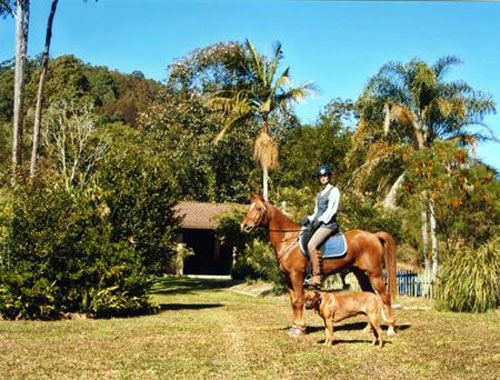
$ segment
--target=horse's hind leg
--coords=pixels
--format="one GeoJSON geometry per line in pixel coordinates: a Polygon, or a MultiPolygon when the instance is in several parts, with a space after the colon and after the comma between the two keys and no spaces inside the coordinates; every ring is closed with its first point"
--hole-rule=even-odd
{"type": "Polygon", "coordinates": [[[356,268],[352,270],[358,281],[361,290],[374,293],[374,290],[370,281],[370,280],[366,274],[362,271],[356,268]]]}
{"type": "MultiPolygon", "coordinates": [[[[380,297],[382,301],[385,312],[388,328],[387,335],[395,335],[395,320],[392,311],[390,295],[388,290],[383,281],[381,276],[373,276],[369,279],[365,274],[365,273],[358,269],[353,271],[357,278],[360,286],[363,291],[367,291],[372,292],[376,291],[380,297]]],[[[368,324],[362,332],[368,332],[372,329],[368,324]]]]}
{"type": "Polygon", "coordinates": [[[373,287],[380,297],[382,301],[383,307],[385,311],[386,320],[388,325],[388,329],[387,334],[390,335],[395,335],[395,320],[392,311],[390,295],[388,290],[383,281],[381,276],[371,278],[373,287]]]}
{"type": "MultiPolygon", "coordinates": [[[[374,293],[374,291],[368,277],[360,270],[356,268],[352,270],[358,281],[361,290],[374,293]]],[[[370,333],[372,330],[370,323],[368,323],[362,331],[362,333],[370,333]]]]}

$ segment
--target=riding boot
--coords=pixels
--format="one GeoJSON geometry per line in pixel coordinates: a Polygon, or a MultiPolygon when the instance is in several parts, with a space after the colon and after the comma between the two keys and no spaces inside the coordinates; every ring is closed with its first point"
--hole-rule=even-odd
{"type": "Polygon", "coordinates": [[[320,251],[316,250],[312,250],[312,252],[310,252],[310,257],[312,268],[312,277],[310,283],[310,285],[314,287],[319,288],[321,287],[321,261],[319,255],[320,255],[320,251]]]}

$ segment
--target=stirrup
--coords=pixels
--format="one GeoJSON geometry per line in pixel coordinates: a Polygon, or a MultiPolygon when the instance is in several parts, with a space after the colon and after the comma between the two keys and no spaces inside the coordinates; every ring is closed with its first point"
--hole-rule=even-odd
{"type": "Polygon", "coordinates": [[[303,284],[305,286],[313,290],[321,290],[321,282],[317,283],[312,281],[312,276],[306,278],[303,284]]]}

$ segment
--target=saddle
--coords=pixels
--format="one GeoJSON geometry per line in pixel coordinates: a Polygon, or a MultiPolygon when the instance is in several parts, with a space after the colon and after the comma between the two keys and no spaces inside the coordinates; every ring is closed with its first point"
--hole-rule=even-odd
{"type": "MultiPolygon", "coordinates": [[[[329,238],[324,242],[320,248],[320,257],[323,259],[339,258],[345,255],[347,249],[347,245],[346,240],[344,234],[339,232],[329,238]]],[[[299,235],[299,244],[302,254],[308,258],[309,254],[307,247],[308,242],[312,236],[312,232],[306,227],[302,227],[301,231],[299,235]]]]}

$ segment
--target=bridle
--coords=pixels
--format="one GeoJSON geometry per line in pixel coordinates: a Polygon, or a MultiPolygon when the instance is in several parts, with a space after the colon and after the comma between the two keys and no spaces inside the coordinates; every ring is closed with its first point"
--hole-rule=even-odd
{"type": "MultiPolygon", "coordinates": [[[[255,230],[260,227],[269,226],[270,221],[269,212],[265,202],[254,202],[250,205],[250,209],[245,218],[246,221],[248,218],[251,223],[242,223],[241,228],[242,231],[249,233],[255,230]],[[254,216],[255,212],[258,212],[258,216],[254,216]]],[[[286,248],[282,251],[277,253],[277,258],[279,263],[281,263],[282,259],[290,252],[298,238],[297,236],[291,236],[281,240],[280,243],[290,242],[286,248]]],[[[300,229],[269,229],[270,232],[297,232],[302,230],[300,229]]]]}
{"type": "MultiPolygon", "coordinates": [[[[268,213],[267,207],[264,202],[258,202],[263,204],[261,205],[257,205],[257,202],[253,202],[250,207],[254,207],[258,209],[259,214],[258,218],[252,218],[252,225],[246,225],[242,229],[244,232],[249,233],[260,227],[261,228],[269,223],[270,219],[268,213]]],[[[298,232],[302,231],[302,228],[294,229],[269,229],[270,232],[298,232]]]]}
{"type": "Polygon", "coordinates": [[[256,219],[252,218],[252,225],[246,224],[242,229],[244,232],[249,233],[253,231],[259,227],[262,227],[263,224],[269,222],[269,219],[267,213],[267,208],[264,204],[260,205],[257,205],[257,202],[255,202],[251,204],[250,208],[256,208],[259,213],[258,217],[256,219]]]}

